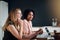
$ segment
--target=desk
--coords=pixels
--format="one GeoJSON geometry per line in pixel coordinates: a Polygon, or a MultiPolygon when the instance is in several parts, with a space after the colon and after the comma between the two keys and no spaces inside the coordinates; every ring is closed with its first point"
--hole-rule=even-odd
{"type": "MultiPolygon", "coordinates": [[[[49,36],[45,29],[47,27],[50,33],[53,35],[54,30],[57,30],[55,31],[60,32],[60,27],[56,27],[48,26],[43,26],[45,27],[34,27],[33,26],[32,31],[36,31],[40,29],[41,28],[43,30],[43,34],[39,35],[36,35],[38,36],[34,39],[41,40],[46,40],[50,38],[48,38],[49,36]]],[[[31,40],[29,39],[23,39],[26,40],[31,40]]],[[[54,39],[53,37],[52,39],[54,39]]]]}
{"type": "MultiPolygon", "coordinates": [[[[60,32],[60,27],[56,27],[50,26],[42,26],[44,27],[34,27],[33,26],[32,31],[36,31],[40,29],[41,28],[43,30],[43,34],[37,36],[37,38],[48,38],[49,35],[48,34],[45,29],[47,27],[49,31],[51,34],[52,35],[54,35],[54,30],[57,30],[55,31],[60,32]]],[[[52,39],[54,39],[53,37],[52,39]]]]}
{"type": "Polygon", "coordinates": [[[47,40],[47,38],[36,38],[36,40],[47,40]]]}
{"type": "Polygon", "coordinates": [[[43,30],[43,34],[41,35],[36,36],[39,38],[47,38],[48,36],[48,34],[45,29],[47,27],[50,33],[52,33],[52,36],[55,29],[57,32],[60,32],[60,27],[56,27],[48,26],[42,26],[44,27],[34,27],[33,26],[32,31],[36,31],[40,29],[41,28],[43,30]]]}
{"type": "MultiPolygon", "coordinates": [[[[33,40],[47,40],[47,38],[36,38],[34,39],[30,39],[33,40]]],[[[31,40],[29,39],[22,39],[25,40],[31,40]]]]}

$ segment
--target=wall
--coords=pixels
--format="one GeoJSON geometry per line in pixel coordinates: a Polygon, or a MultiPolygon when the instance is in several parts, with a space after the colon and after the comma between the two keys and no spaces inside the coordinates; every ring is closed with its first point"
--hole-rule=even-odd
{"type": "Polygon", "coordinates": [[[33,26],[46,26],[50,25],[51,27],[51,20],[49,20],[51,16],[50,17],[49,13],[47,9],[46,0],[10,0],[9,3],[9,11],[13,8],[14,8],[18,7],[22,9],[22,11],[23,13],[25,9],[29,8],[34,9],[35,13],[35,19],[33,21],[33,26]]]}
{"type": "Polygon", "coordinates": [[[2,40],[3,34],[2,28],[7,18],[8,14],[8,3],[3,1],[0,1],[0,40],[2,40]]]}

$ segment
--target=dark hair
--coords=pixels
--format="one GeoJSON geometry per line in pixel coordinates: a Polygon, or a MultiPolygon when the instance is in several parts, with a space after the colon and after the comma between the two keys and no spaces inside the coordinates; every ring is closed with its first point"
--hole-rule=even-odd
{"type": "Polygon", "coordinates": [[[27,19],[27,17],[29,13],[29,12],[33,12],[34,17],[35,17],[35,13],[33,9],[27,9],[24,11],[23,18],[23,19],[27,19]]]}

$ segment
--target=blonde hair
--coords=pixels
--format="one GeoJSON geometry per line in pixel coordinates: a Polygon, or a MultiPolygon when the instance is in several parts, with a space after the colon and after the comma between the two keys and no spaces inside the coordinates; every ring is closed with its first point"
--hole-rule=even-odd
{"type": "Polygon", "coordinates": [[[15,8],[13,9],[12,9],[8,15],[8,17],[2,29],[4,31],[5,31],[9,24],[9,21],[13,19],[14,19],[15,15],[15,12],[18,10],[22,11],[21,10],[20,8],[15,8]]]}

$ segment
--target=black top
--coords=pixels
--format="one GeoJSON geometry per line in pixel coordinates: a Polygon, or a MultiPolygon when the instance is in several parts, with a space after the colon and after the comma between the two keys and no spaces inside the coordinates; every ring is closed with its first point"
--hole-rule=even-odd
{"type": "MultiPolygon", "coordinates": [[[[7,29],[4,31],[4,35],[3,40],[19,40],[11,34],[11,31],[10,33],[7,29]]],[[[13,25],[13,23],[9,22],[10,25],[13,25]]]]}

